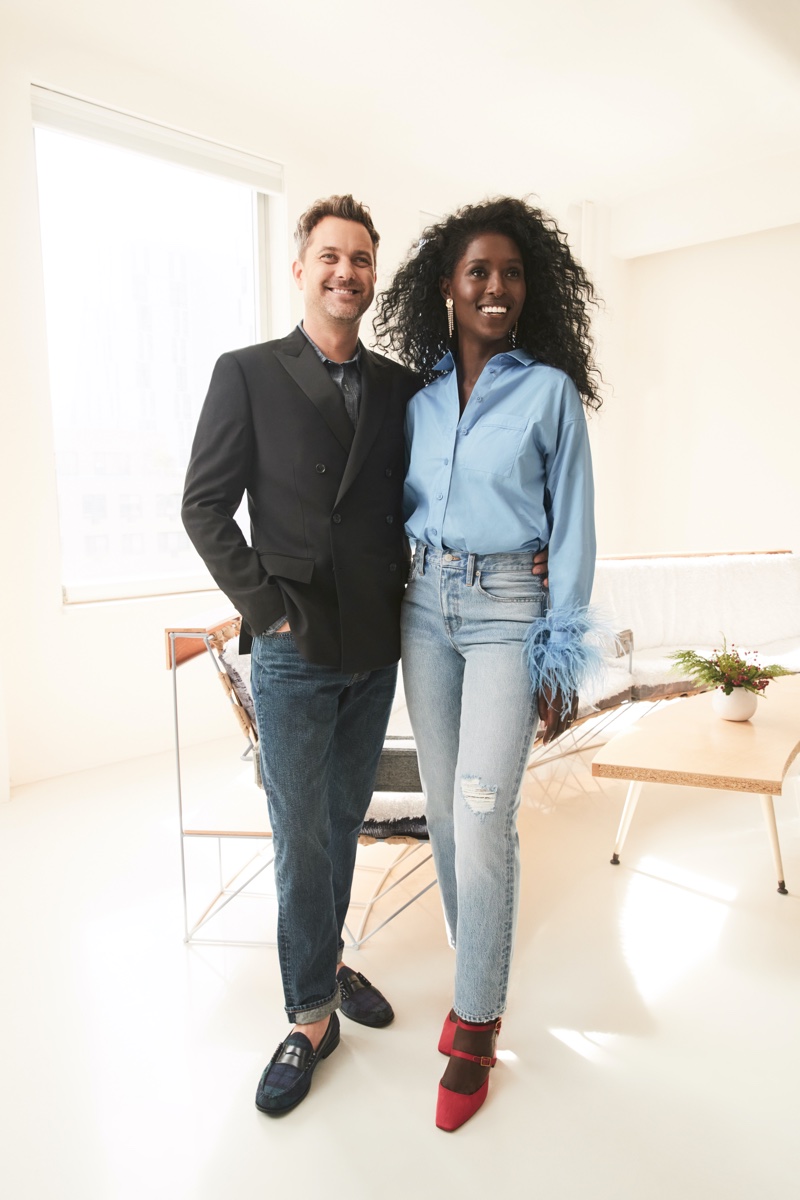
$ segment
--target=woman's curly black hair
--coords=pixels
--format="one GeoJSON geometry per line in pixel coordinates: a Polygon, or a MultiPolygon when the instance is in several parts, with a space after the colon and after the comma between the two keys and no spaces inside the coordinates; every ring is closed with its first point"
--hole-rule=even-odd
{"type": "Polygon", "coordinates": [[[486,232],[505,234],[517,245],[523,260],[527,294],[519,322],[516,343],[539,361],[562,370],[573,380],[587,409],[597,410],[603,402],[599,394],[600,375],[593,362],[589,307],[596,302],[593,286],[580,264],[574,259],[562,231],[545,213],[521,199],[502,197],[466,207],[425,230],[379,299],[373,324],[377,346],[420,375],[426,384],[434,377],[434,367],[449,348],[446,308],[440,290],[440,279],[451,276],[472,239],[486,232]]]}

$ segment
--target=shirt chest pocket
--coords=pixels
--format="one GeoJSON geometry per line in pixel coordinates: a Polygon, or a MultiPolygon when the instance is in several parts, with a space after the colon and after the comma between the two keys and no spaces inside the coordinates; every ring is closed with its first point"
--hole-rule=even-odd
{"type": "Polygon", "coordinates": [[[510,476],[520,451],[527,422],[519,419],[491,417],[479,421],[460,436],[459,464],[462,468],[499,476],[510,476]]]}

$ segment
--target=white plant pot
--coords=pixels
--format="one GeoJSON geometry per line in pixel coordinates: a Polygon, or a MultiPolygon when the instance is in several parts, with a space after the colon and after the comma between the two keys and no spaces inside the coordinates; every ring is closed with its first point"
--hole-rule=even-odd
{"type": "Polygon", "coordinates": [[[728,696],[719,688],[714,691],[712,702],[712,706],[716,714],[726,720],[733,721],[745,721],[754,715],[757,707],[758,700],[755,694],[741,687],[735,687],[728,696]]]}

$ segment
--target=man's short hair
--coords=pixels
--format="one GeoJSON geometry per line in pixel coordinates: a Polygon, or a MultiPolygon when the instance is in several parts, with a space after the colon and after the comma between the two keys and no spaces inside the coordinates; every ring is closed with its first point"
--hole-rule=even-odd
{"type": "Polygon", "coordinates": [[[373,250],[376,256],[380,238],[371,217],[369,208],[354,199],[351,194],[330,196],[316,201],[299,217],[294,234],[298,258],[302,259],[304,253],[313,229],[326,217],[331,216],[359,223],[365,227],[373,244],[373,250]]]}

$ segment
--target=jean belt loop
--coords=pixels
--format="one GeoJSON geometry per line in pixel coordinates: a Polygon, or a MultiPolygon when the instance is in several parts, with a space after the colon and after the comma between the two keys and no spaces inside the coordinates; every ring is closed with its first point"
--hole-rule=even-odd
{"type": "Polygon", "coordinates": [[[418,565],[418,573],[421,577],[424,575],[425,561],[427,546],[424,542],[417,546],[417,553],[419,558],[418,565]]]}
{"type": "Polygon", "coordinates": [[[474,553],[470,553],[467,560],[466,579],[466,586],[470,587],[473,586],[475,574],[475,568],[476,556],[474,553]]]}

